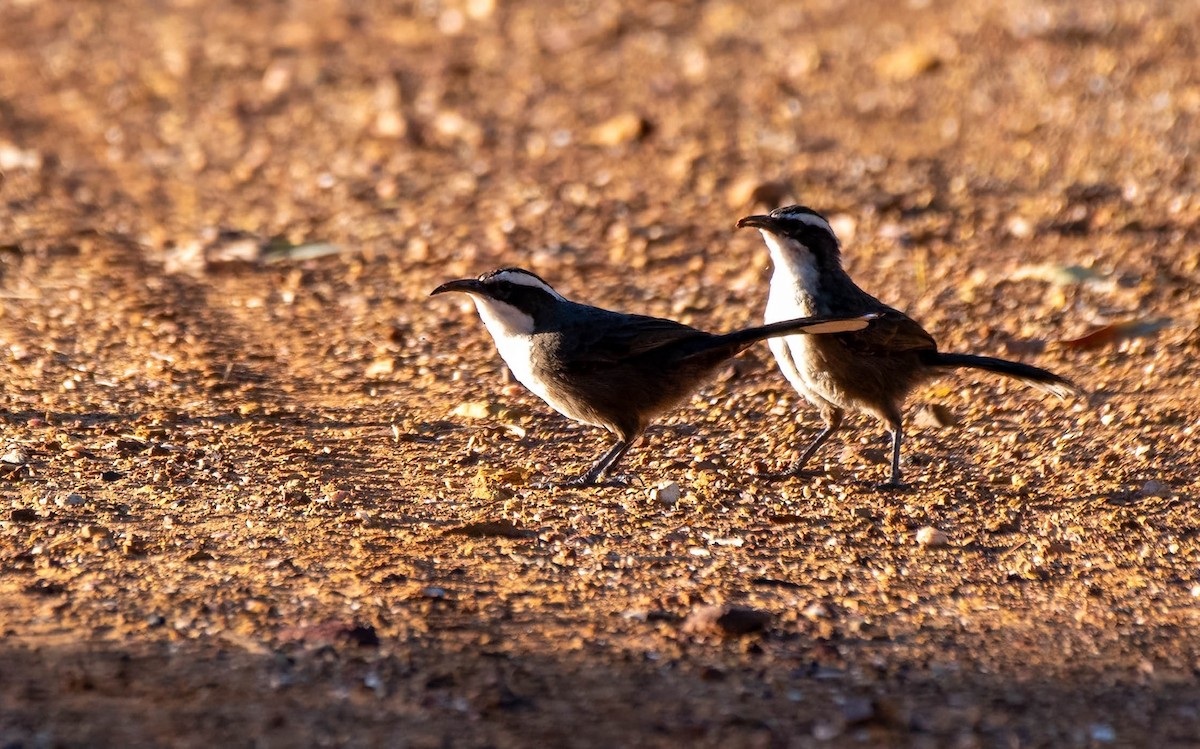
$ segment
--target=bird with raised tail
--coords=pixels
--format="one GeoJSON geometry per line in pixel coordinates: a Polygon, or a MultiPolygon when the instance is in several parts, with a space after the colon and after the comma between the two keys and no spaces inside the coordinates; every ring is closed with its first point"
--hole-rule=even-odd
{"type": "Polygon", "coordinates": [[[618,439],[583,473],[559,484],[579,486],[623,482],[612,473],[620,460],[653,420],[679,403],[699,387],[726,361],[757,341],[781,335],[799,336],[849,333],[867,328],[874,315],[830,316],[781,321],[724,334],[711,334],[671,320],[611,311],[569,301],[536,274],[519,268],[503,268],[474,278],[450,281],[437,287],[430,295],[457,292],[468,293],[502,357],[518,381],[565,417],[610,431],[618,439]]]}
{"type": "Polygon", "coordinates": [[[773,268],[765,317],[767,322],[804,316],[834,316],[877,315],[870,326],[859,331],[827,336],[790,336],[770,339],[769,345],[783,374],[794,388],[820,412],[825,427],[787,470],[766,476],[781,479],[801,474],[807,462],[840,426],[847,411],[867,414],[880,420],[891,435],[891,476],[882,488],[902,488],[900,464],[903,404],[914,386],[956,368],[972,368],[1008,376],[1062,398],[1080,391],[1072,382],[1052,372],[1026,364],[990,357],[939,351],[935,339],[915,321],[860,289],[842,267],[839,241],[826,218],[805,206],[790,206],[740,219],[736,225],[759,230],[770,252],[773,268]]]}

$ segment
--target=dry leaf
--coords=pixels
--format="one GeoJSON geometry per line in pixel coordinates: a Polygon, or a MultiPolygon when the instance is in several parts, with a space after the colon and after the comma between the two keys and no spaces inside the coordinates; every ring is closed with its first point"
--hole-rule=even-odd
{"type": "Polygon", "coordinates": [[[1162,317],[1143,320],[1137,319],[1122,321],[1105,325],[1078,338],[1062,341],[1063,345],[1073,348],[1084,349],[1095,349],[1127,339],[1150,336],[1171,324],[1171,318],[1162,317]]]}

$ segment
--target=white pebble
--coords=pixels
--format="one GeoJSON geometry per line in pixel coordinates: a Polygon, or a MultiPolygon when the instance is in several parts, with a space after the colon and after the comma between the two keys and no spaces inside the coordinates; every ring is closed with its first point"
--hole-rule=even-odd
{"type": "Polygon", "coordinates": [[[916,541],[921,546],[934,548],[947,546],[949,543],[949,537],[941,530],[931,526],[927,526],[919,529],[916,534],[916,541]]]}
{"type": "Polygon", "coordinates": [[[15,448],[10,450],[0,457],[0,462],[12,465],[23,465],[27,462],[28,458],[25,452],[17,448],[15,448]]]}
{"type": "Polygon", "coordinates": [[[1089,729],[1089,732],[1092,740],[1099,743],[1110,743],[1116,740],[1115,730],[1110,725],[1104,724],[1092,724],[1089,729]]]}
{"type": "Polygon", "coordinates": [[[678,484],[672,481],[662,483],[650,490],[653,499],[664,506],[670,507],[675,505],[679,500],[681,496],[681,490],[678,484]]]}

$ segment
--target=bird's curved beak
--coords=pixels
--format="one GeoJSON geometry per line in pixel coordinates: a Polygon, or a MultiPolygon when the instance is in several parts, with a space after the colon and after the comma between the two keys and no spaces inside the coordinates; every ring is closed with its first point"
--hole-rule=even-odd
{"type": "Polygon", "coordinates": [[[739,219],[736,224],[736,228],[754,228],[778,233],[779,221],[770,215],[751,215],[739,219]]]}
{"type": "Polygon", "coordinates": [[[478,279],[471,278],[467,279],[453,280],[442,284],[433,290],[430,294],[431,296],[449,292],[482,293],[482,284],[478,279]]]}

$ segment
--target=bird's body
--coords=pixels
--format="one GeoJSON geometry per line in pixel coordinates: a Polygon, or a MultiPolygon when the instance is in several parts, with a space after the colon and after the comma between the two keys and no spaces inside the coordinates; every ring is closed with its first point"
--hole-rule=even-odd
{"type": "Polygon", "coordinates": [[[966,354],[939,353],[935,339],[911,318],[860,289],[841,266],[840,247],[829,223],[812,209],[794,206],[775,210],[770,215],[745,217],[737,224],[759,229],[768,247],[774,267],[765,316],[767,322],[799,316],[877,315],[868,329],[828,336],[790,336],[770,339],[769,344],[781,370],[792,386],[820,412],[826,427],[791,467],[779,476],[795,475],[839,426],[846,412],[866,413],[880,420],[892,434],[892,467],[889,485],[898,485],[903,404],[913,387],[957,367],[982,369],[1009,376],[1061,396],[1076,390],[1070,382],[1046,370],[1015,362],[966,354]]]}
{"type": "Polygon", "coordinates": [[[449,282],[433,292],[458,291],[469,293],[500,354],[518,381],[558,412],[578,422],[606,429],[616,435],[619,442],[573,483],[592,484],[608,474],[627,449],[655,418],[682,402],[724,362],[758,340],[774,335],[806,332],[842,332],[867,326],[867,320],[792,320],[717,336],[671,320],[616,312],[573,302],[561,296],[537,276],[521,269],[506,268],[472,279],[449,282]]]}

